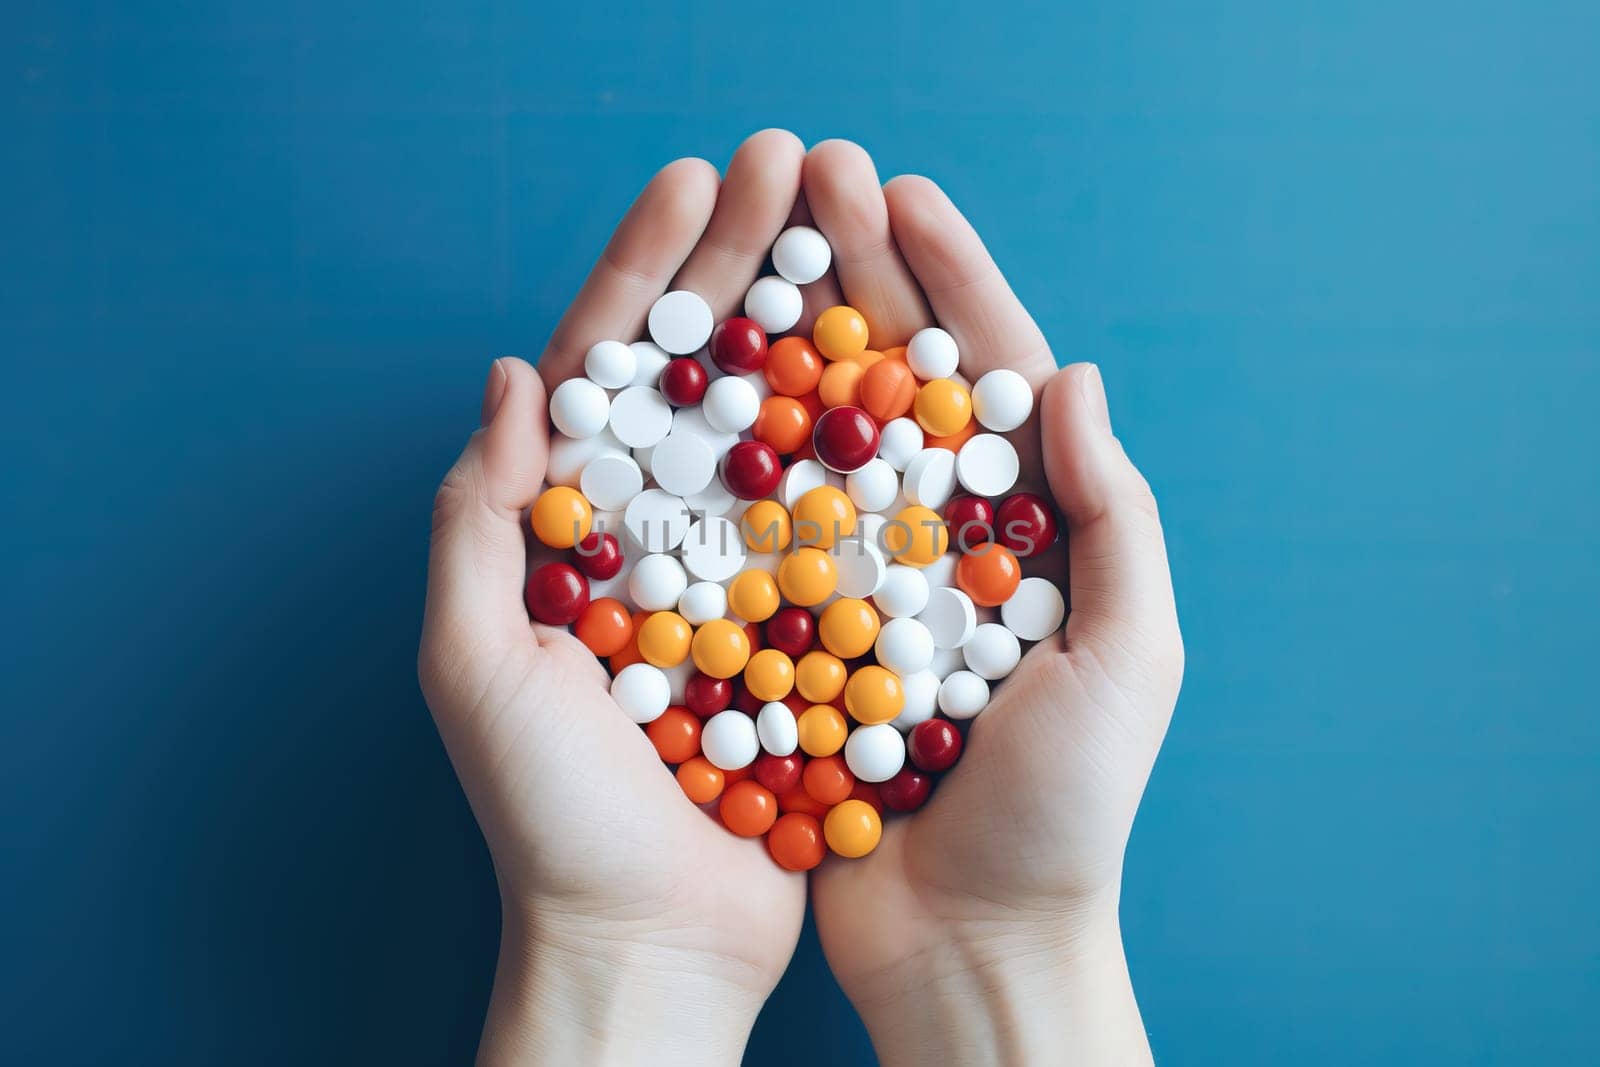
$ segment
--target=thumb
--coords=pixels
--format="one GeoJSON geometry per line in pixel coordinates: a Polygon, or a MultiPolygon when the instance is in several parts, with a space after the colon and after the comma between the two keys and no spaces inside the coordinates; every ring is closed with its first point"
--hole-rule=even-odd
{"type": "Polygon", "coordinates": [[[1053,494],[1067,524],[1071,613],[1066,630],[1067,652],[1086,651],[1125,684],[1149,682],[1175,696],[1182,672],[1183,653],[1161,523],[1152,492],[1113,434],[1102,380],[1097,366],[1083,362],[1061,369],[1046,384],[1041,402],[1042,440],[1046,473],[1053,494]]]}

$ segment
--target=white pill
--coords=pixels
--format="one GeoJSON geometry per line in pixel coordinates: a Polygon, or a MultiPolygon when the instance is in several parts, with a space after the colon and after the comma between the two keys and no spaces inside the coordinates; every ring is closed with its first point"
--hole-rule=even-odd
{"type": "Polygon", "coordinates": [[[966,670],[958,670],[947,676],[940,685],[938,692],[938,707],[950,719],[964,720],[973,718],[987,706],[990,696],[989,686],[981,676],[966,670]]]}
{"type": "Polygon", "coordinates": [[[892,618],[882,626],[875,643],[875,652],[878,663],[903,678],[927,670],[931,663],[935,650],[932,635],[923,623],[913,618],[892,618]]]}
{"type": "Polygon", "coordinates": [[[636,368],[632,381],[628,384],[653,388],[658,387],[660,376],[671,357],[650,341],[637,341],[628,346],[635,356],[636,368]]]}
{"type": "Polygon", "coordinates": [[[747,292],[744,302],[745,315],[754,321],[768,334],[778,334],[786,332],[798,322],[803,310],[803,297],[798,287],[786,279],[775,275],[757,279],[747,292]]]}
{"type": "Polygon", "coordinates": [[[911,503],[941,512],[952,495],[957,482],[955,453],[943,448],[926,448],[913,457],[906,467],[903,485],[904,496],[911,503]]]}
{"type": "Polygon", "coordinates": [[[916,617],[927,629],[936,647],[950,649],[962,647],[973,637],[978,625],[975,608],[967,594],[950,586],[939,586],[931,589],[927,606],[916,617]]]}
{"type": "Polygon", "coordinates": [[[642,491],[644,476],[639,465],[632,457],[621,453],[606,453],[595,458],[585,467],[580,479],[581,492],[595,508],[606,510],[621,510],[642,491]]]}
{"type": "Polygon", "coordinates": [[[713,455],[718,462],[739,440],[738,432],[729,432],[713,428],[707,421],[699,405],[679,409],[673,414],[672,433],[684,433],[702,438],[711,447],[713,455]]]}
{"type": "Polygon", "coordinates": [[[783,559],[788,553],[749,553],[746,558],[746,570],[763,570],[775,577],[783,559]]]}
{"type": "Polygon", "coordinates": [[[685,700],[687,684],[698,672],[692,658],[687,658],[675,666],[663,669],[663,673],[667,676],[669,682],[672,705],[682,706],[685,700]]]}
{"type": "Polygon", "coordinates": [[[1029,577],[1023,579],[1010,599],[1001,604],[1000,611],[1003,624],[1022,640],[1035,641],[1042,640],[1059,630],[1065,618],[1066,609],[1062,593],[1054,583],[1042,577],[1029,577]]]}
{"type": "Polygon", "coordinates": [[[892,564],[887,567],[884,579],[873,596],[874,604],[881,613],[892,618],[912,617],[922,612],[927,606],[931,588],[921,570],[901,564],[892,564]]]}
{"type": "Polygon", "coordinates": [[[889,722],[859,727],[850,733],[844,748],[845,763],[858,780],[875,783],[887,781],[902,769],[906,756],[905,738],[889,722]]]}
{"type": "Polygon", "coordinates": [[[941,681],[956,672],[965,669],[965,662],[960,649],[936,649],[935,655],[928,671],[941,681]]]}
{"type": "Polygon", "coordinates": [[[920,425],[910,418],[903,417],[892,420],[884,425],[880,435],[880,444],[878,456],[886,461],[897,471],[904,471],[911,459],[923,450],[925,443],[925,435],[920,425]]]}
{"type": "Polygon", "coordinates": [[[620,442],[632,448],[650,447],[659,443],[671,430],[673,417],[672,408],[656,389],[642,386],[631,386],[617,394],[611,401],[609,415],[610,429],[620,442]]]}
{"type": "Polygon", "coordinates": [[[631,450],[632,457],[646,477],[651,477],[654,446],[642,448],[636,448],[631,450]]]}
{"type": "Polygon", "coordinates": [[[719,478],[714,477],[702,491],[685,496],[685,502],[696,516],[717,515],[728,515],[738,502],[737,498],[727,490],[719,478]]]}
{"type": "Polygon", "coordinates": [[[1020,461],[1014,446],[1004,437],[988,433],[975,435],[963,445],[957,455],[955,467],[958,480],[968,491],[978,496],[997,497],[1007,493],[1014,487],[1020,472],[1020,461]]]}
{"type": "Polygon", "coordinates": [[[711,382],[702,401],[702,412],[708,425],[715,430],[737,434],[753,425],[760,411],[760,398],[752,385],[741,377],[725,376],[711,382]]]}
{"type": "Polygon", "coordinates": [[[837,572],[836,592],[841,596],[862,599],[872,596],[882,584],[888,565],[882,552],[875,542],[863,538],[847,537],[838,540],[829,551],[837,572]]]}
{"type": "Polygon", "coordinates": [[[996,623],[985,623],[977,626],[970,639],[962,647],[963,655],[968,669],[983,678],[992,681],[1004,678],[1014,670],[1020,661],[1021,651],[1018,639],[1011,631],[996,623]]]}
{"type": "Polygon", "coordinates": [[[811,490],[828,484],[828,471],[819,461],[803,459],[794,461],[785,471],[781,478],[778,495],[787,510],[792,512],[800,497],[811,490]]]}
{"type": "Polygon", "coordinates": [[[782,702],[769,702],[762,707],[756,716],[756,730],[761,747],[774,756],[783,757],[793,754],[798,744],[797,721],[792,711],[782,702]]]}
{"type": "Polygon", "coordinates": [[[991,431],[1002,433],[1017,429],[1027,420],[1033,409],[1033,392],[1026,379],[1014,370],[1000,368],[989,372],[982,376],[971,390],[973,413],[980,424],[991,431]]]}
{"type": "Polygon", "coordinates": [[[809,284],[822,277],[831,264],[831,249],[826,239],[817,229],[807,226],[793,226],[782,232],[772,247],[771,256],[774,268],[787,280],[797,285],[809,284]]]}
{"type": "Polygon", "coordinates": [[[659,489],[646,489],[628,503],[624,515],[624,526],[634,543],[646,552],[667,552],[681,544],[693,519],[686,504],[682,499],[659,489]]]}
{"type": "Polygon", "coordinates": [[[937,699],[941,681],[931,670],[924,670],[900,678],[904,697],[904,704],[901,712],[890,724],[903,733],[907,732],[916,725],[933,717],[937,709],[937,699]]]}
{"type": "Polygon", "coordinates": [[[773,395],[774,391],[762,372],[738,376],[750,385],[758,398],[758,403],[773,395]]]}
{"type": "Polygon", "coordinates": [[[960,553],[948,552],[920,570],[930,590],[942,587],[953,587],[958,584],[955,579],[958,566],[961,557],[960,553]]]}
{"type": "Polygon", "coordinates": [[[584,365],[585,375],[592,381],[606,389],[620,389],[631,384],[637,371],[637,358],[630,346],[619,341],[607,341],[596,342],[587,352],[584,365]]]}
{"type": "Polygon", "coordinates": [[[726,592],[723,586],[711,581],[701,581],[690,584],[678,600],[677,611],[691,625],[698,626],[723,617],[726,613],[726,592]]]}
{"type": "Polygon", "coordinates": [[[707,760],[724,771],[741,769],[752,763],[760,752],[760,745],[755,722],[745,713],[736,709],[729,709],[715,715],[704,724],[701,735],[701,751],[707,760]]]}
{"type": "Polygon", "coordinates": [[[580,484],[582,472],[591,461],[603,454],[627,455],[627,449],[606,428],[594,435],[583,439],[576,439],[562,435],[555,436],[550,442],[545,479],[549,484],[577,488],[580,484]]]}
{"type": "Polygon", "coordinates": [[[712,311],[703,299],[693,292],[679,290],[666,293],[655,301],[648,314],[648,328],[652,341],[670,355],[683,355],[695,352],[706,344],[714,326],[712,311]]]}
{"type": "Polygon", "coordinates": [[[686,433],[670,433],[652,450],[651,463],[652,475],[660,488],[676,496],[685,497],[705,489],[715,477],[717,462],[710,445],[702,438],[686,433]]]}
{"type": "Polygon", "coordinates": [[[743,569],[746,555],[744,542],[738,525],[723,517],[713,516],[694,522],[688,529],[682,548],[684,566],[696,577],[704,581],[720,582],[730,580],[743,569]]]}
{"type": "Polygon", "coordinates": [[[907,345],[906,358],[908,364],[916,376],[924,381],[949,377],[957,372],[959,361],[959,354],[955,341],[948,332],[937,327],[927,327],[914,334],[907,345]]]}
{"type": "Polygon", "coordinates": [[[549,401],[549,414],[554,425],[560,432],[570,438],[581,439],[592,437],[605,428],[610,401],[602,387],[584,378],[572,378],[560,384],[551,395],[549,401]]]}
{"type": "Polygon", "coordinates": [[[885,515],[869,512],[859,512],[857,526],[854,532],[855,537],[879,548],[881,554],[884,548],[882,532],[889,520],[885,515]]]}
{"type": "Polygon", "coordinates": [[[611,682],[610,691],[612,698],[634,722],[644,724],[654,721],[666,710],[671,700],[671,688],[669,680],[661,670],[647,663],[640,662],[626,666],[611,682]]]}
{"type": "Polygon", "coordinates": [[[889,507],[899,491],[899,478],[894,468],[883,458],[874,458],[857,470],[848,474],[845,480],[845,491],[857,508],[864,512],[880,512],[889,507]]]}
{"type": "Polygon", "coordinates": [[[628,586],[630,597],[638,608],[648,611],[667,611],[673,609],[687,589],[688,581],[683,565],[674,556],[654,552],[641,558],[632,571],[628,586]]]}

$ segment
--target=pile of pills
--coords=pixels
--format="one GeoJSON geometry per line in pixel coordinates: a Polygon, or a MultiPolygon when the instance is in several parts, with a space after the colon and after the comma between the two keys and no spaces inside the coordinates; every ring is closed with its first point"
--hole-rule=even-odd
{"type": "Polygon", "coordinates": [[[610,669],[613,700],[643,729],[687,796],[740,836],[764,836],[773,860],[790,871],[814,868],[827,852],[859,858],[877,847],[885,812],[914,812],[962,753],[964,724],[982,712],[1025,648],[1062,627],[1066,605],[1055,583],[1023,574],[1022,562],[1057,539],[1057,519],[1045,498],[1016,489],[1021,463],[1006,434],[1021,427],[1034,409],[1032,388],[1013,370],[993,370],[972,383],[962,376],[956,341],[937,326],[918,331],[904,347],[873,350],[865,317],[847,305],[822,311],[809,337],[789,334],[803,313],[801,289],[828,271],[832,251],[820,231],[799,225],[783,232],[771,251],[775,271],[749,288],[742,316],[717,323],[703,298],[677,290],[658,299],[648,315],[649,341],[600,340],[586,353],[584,376],[564,381],[550,396],[552,439],[546,485],[530,510],[531,533],[559,557],[534,566],[524,591],[528,612],[539,623],[567,626],[610,669]]]}

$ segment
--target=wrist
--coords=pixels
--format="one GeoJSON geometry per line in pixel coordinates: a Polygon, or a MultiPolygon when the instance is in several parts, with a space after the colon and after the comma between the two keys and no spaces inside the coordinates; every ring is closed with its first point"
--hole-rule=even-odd
{"type": "Polygon", "coordinates": [[[766,993],[732,968],[725,970],[703,952],[597,928],[592,920],[505,907],[494,986],[479,1054],[480,1064],[558,1063],[738,1063],[766,993]]]}

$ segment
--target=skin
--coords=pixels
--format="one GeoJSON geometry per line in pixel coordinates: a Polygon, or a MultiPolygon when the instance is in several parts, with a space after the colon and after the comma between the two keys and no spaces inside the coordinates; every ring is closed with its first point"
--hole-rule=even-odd
{"type": "Polygon", "coordinates": [[[805,330],[819,309],[844,301],[864,312],[876,347],[900,344],[935,319],[956,337],[969,378],[1003,365],[1023,373],[1038,394],[1035,419],[1012,436],[1066,519],[1068,548],[1029,562],[1031,570],[1069,580],[1072,609],[1064,634],[1035,646],[972,728],[963,758],[917,815],[890,821],[878,851],[859,861],[828,860],[811,877],[810,897],[829,964],[866,1024],[882,1062],[1148,1062],[1149,1054],[1123,956],[1116,910],[1126,838],[1177,696],[1184,662],[1159,521],[1151,493],[1113,434],[1098,370],[1085,363],[1061,369],[966,220],[930,180],[910,176],[882,185],[864,150],[836,140],[806,150],[790,133],[764,130],[743,143],[721,179],[708,162],[683,159],[660,171],[629,211],[542,355],[538,372],[519,359],[496,360],[485,391],[481,424],[436,496],[428,598],[419,669],[425,696],[493,854],[504,911],[502,950],[479,1059],[494,1062],[737,1062],[756,1014],[792,956],[806,899],[806,879],[776,869],[759,841],[738,840],[686,802],[640,730],[609,702],[605,671],[566,631],[529,624],[520,596],[527,563],[525,512],[540,488],[548,448],[545,390],[580,372],[583,354],[596,339],[639,337],[651,302],[671,287],[704,294],[719,319],[734,314],[778,232],[797,221],[818,225],[835,249],[834,269],[806,290],[805,330]]]}

